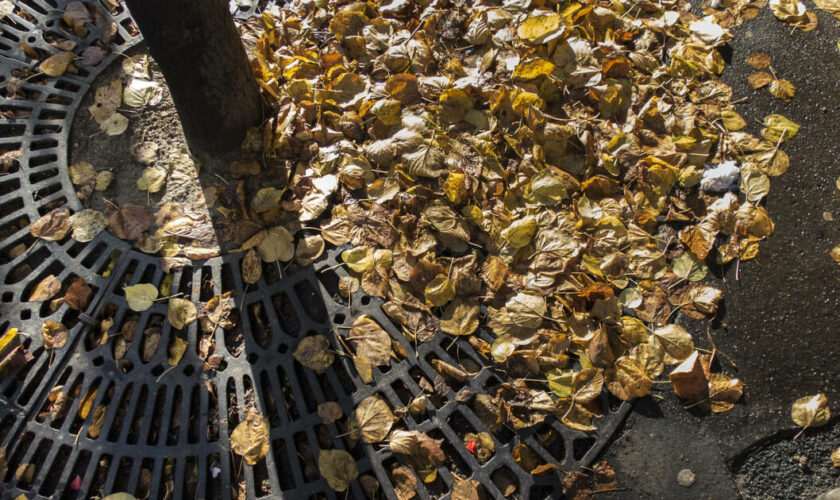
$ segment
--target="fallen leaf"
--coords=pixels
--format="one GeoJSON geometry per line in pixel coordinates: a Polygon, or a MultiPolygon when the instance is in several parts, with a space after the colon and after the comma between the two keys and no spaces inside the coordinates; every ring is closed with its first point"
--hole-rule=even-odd
{"type": "Polygon", "coordinates": [[[358,437],[359,433],[364,441],[368,443],[376,443],[382,441],[387,437],[394,422],[394,416],[389,406],[381,397],[374,395],[366,398],[359,403],[351,417],[349,427],[352,433],[358,437]]]}
{"type": "Polygon", "coordinates": [[[126,203],[121,207],[110,215],[108,219],[108,224],[113,233],[121,239],[136,240],[140,239],[144,232],[148,230],[151,226],[151,218],[148,209],[144,206],[131,203],[126,203]]]}
{"type": "Polygon", "coordinates": [[[62,347],[67,344],[69,332],[66,327],[60,323],[49,321],[45,321],[41,327],[41,332],[43,339],[45,349],[57,349],[62,347]]]}
{"type": "Polygon", "coordinates": [[[64,294],[64,302],[72,309],[79,311],[85,311],[90,303],[94,291],[91,288],[83,278],[77,276],[73,281],[64,294]]]}
{"type": "Polygon", "coordinates": [[[799,434],[809,427],[817,427],[827,424],[830,418],[830,411],[828,407],[828,401],[826,397],[822,392],[812,396],[807,396],[797,399],[792,406],[791,415],[794,422],[803,428],[799,434]]]}
{"type": "Polygon", "coordinates": [[[71,227],[69,221],[71,215],[69,209],[63,207],[52,210],[37,220],[30,226],[30,233],[33,237],[42,239],[46,241],[58,241],[64,238],[70,230],[71,227]]]}
{"type": "Polygon", "coordinates": [[[334,363],[335,355],[327,338],[322,335],[311,335],[303,338],[294,352],[294,358],[304,366],[318,373],[322,373],[334,363]]]}
{"type": "Polygon", "coordinates": [[[276,226],[267,230],[263,239],[257,246],[257,250],[263,261],[269,263],[278,261],[287,262],[291,260],[294,256],[293,236],[284,226],[276,226]]]}
{"type": "Polygon", "coordinates": [[[152,284],[144,283],[146,284],[138,284],[130,286],[125,286],[123,289],[129,308],[134,311],[141,312],[151,307],[158,296],[158,289],[152,284]]]}
{"type": "Polygon", "coordinates": [[[317,412],[322,421],[326,424],[330,424],[338,420],[344,415],[340,405],[337,403],[332,401],[328,401],[318,405],[317,412]]]}
{"type": "Polygon", "coordinates": [[[446,463],[446,456],[436,441],[422,431],[411,431],[395,430],[390,433],[389,448],[392,452],[404,455],[407,462],[426,484],[433,482],[437,476],[437,468],[446,463]]]}
{"type": "Polygon", "coordinates": [[[72,164],[68,168],[68,173],[73,184],[78,185],[85,185],[92,181],[96,178],[97,173],[93,165],[88,162],[83,161],[72,164]]]}
{"type": "Polygon", "coordinates": [[[248,284],[256,284],[262,276],[262,261],[258,253],[253,249],[249,249],[243,258],[241,264],[241,275],[244,282],[248,284]]]}
{"type": "Polygon", "coordinates": [[[100,127],[107,135],[112,136],[120,135],[126,131],[129,125],[129,119],[123,115],[115,112],[107,119],[100,124],[100,127]]]}
{"type": "Polygon", "coordinates": [[[356,350],[356,356],[364,359],[372,366],[380,366],[389,364],[391,352],[391,337],[375,320],[368,316],[360,316],[355,320],[347,338],[354,343],[356,350]]]}
{"type": "Polygon", "coordinates": [[[334,449],[336,450],[320,450],[318,460],[318,468],[321,475],[327,482],[327,483],[334,491],[341,492],[346,491],[350,483],[359,476],[358,469],[355,461],[349,453],[343,450],[334,449]]]}
{"type": "Polygon", "coordinates": [[[107,227],[107,220],[104,214],[94,209],[85,209],[70,216],[69,223],[72,229],[71,237],[80,242],[88,242],[92,240],[103,230],[107,227]]]}
{"type": "Polygon", "coordinates": [[[40,71],[49,76],[55,77],[63,74],[74,60],[76,56],[71,52],[61,52],[51,56],[40,63],[39,67],[40,71]]]}
{"type": "Polygon", "coordinates": [[[404,466],[400,466],[393,469],[391,472],[392,481],[394,486],[394,492],[399,500],[410,500],[416,496],[417,488],[417,479],[413,472],[408,468],[404,466]]]}
{"type": "Polygon", "coordinates": [[[253,466],[263,459],[268,453],[270,449],[270,432],[268,420],[255,410],[252,409],[247,412],[246,420],[238,424],[231,434],[230,439],[231,451],[243,457],[246,463],[253,466]]]}
{"type": "Polygon", "coordinates": [[[186,299],[176,298],[169,299],[167,316],[170,323],[176,329],[182,329],[187,325],[197,320],[197,310],[195,304],[186,299]]]}
{"type": "Polygon", "coordinates": [[[653,340],[662,350],[664,354],[664,360],[666,364],[678,364],[682,362],[694,352],[694,345],[692,337],[686,330],[679,326],[674,324],[668,324],[655,330],[653,336],[653,340]]]}
{"type": "Polygon", "coordinates": [[[453,335],[470,335],[475,332],[479,325],[479,314],[480,308],[477,300],[472,298],[466,299],[457,298],[447,306],[441,319],[440,325],[443,332],[453,335]]]}
{"type": "Polygon", "coordinates": [[[141,177],[137,180],[136,184],[139,189],[151,193],[159,192],[166,184],[167,171],[161,167],[151,166],[144,169],[141,177]]]}
{"type": "Polygon", "coordinates": [[[40,302],[48,300],[55,296],[61,290],[61,282],[54,275],[50,274],[45,277],[38,283],[28,299],[27,300],[31,302],[40,302]]]}
{"type": "Polygon", "coordinates": [[[188,344],[188,342],[178,337],[174,337],[172,343],[168,349],[168,363],[172,366],[177,366],[186,351],[188,344]]]}

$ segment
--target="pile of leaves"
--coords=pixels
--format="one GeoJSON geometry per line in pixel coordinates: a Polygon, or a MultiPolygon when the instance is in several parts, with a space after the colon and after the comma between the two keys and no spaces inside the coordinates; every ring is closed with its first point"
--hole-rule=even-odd
{"type": "MultiPolygon", "coordinates": [[[[499,421],[517,428],[532,426],[552,414],[574,429],[593,430],[603,387],[624,401],[650,395],[654,381],[668,369],[677,395],[712,411],[726,411],[742,396],[742,382],[711,370],[715,354],[697,351],[690,333],[670,322],[677,311],[693,319],[713,317],[723,294],[703,281],[709,259],[720,265],[753,258],[774,225],[760,202],[769,191],[769,177],[784,173],[790,162],[778,146],[795,135],[799,127],[780,115],[767,116],[761,138],[740,131],[746,124],[731,104],[732,90],[716,77],[725,67],[718,49],[732,36],[719,22],[732,10],[699,19],[682,2],[617,4],[535,2],[425,3],[396,0],[382,4],[298,2],[265,14],[254,54],[259,83],[277,105],[261,136],[260,154],[285,161],[289,173],[284,185],[260,189],[257,198],[266,215],[281,207],[289,235],[313,225],[328,244],[349,246],[341,257],[353,276],[343,286],[385,299],[384,309],[410,342],[421,343],[443,334],[464,338],[510,380],[491,400],[499,421]],[[718,188],[711,172],[721,165],[736,164],[734,183],[718,188]],[[523,379],[546,379],[548,390],[534,390],[523,379]],[[475,334],[481,327],[494,334],[490,344],[475,334]]],[[[388,363],[392,354],[387,335],[371,318],[358,318],[349,334],[360,370],[388,363]]],[[[326,338],[298,348],[301,362],[318,371],[330,363],[326,338]]],[[[468,377],[468,369],[435,365],[446,377],[468,377]]]]}

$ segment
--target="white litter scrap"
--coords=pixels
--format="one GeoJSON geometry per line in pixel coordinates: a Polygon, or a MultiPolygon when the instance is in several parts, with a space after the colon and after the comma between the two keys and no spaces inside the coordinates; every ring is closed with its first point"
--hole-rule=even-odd
{"type": "Polygon", "coordinates": [[[701,189],[706,192],[725,192],[737,185],[740,175],[740,171],[739,167],[735,161],[725,161],[715,165],[707,165],[700,182],[701,189]]]}

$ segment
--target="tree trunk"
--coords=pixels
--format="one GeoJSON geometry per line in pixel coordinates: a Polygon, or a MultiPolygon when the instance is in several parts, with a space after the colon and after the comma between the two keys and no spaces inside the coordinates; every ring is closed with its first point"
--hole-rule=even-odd
{"type": "Polygon", "coordinates": [[[238,151],[248,128],[260,124],[262,117],[262,104],[259,90],[244,48],[228,8],[228,0],[126,0],[127,5],[145,40],[152,56],[159,66],[168,85],[183,126],[190,148],[197,152],[220,154],[238,151]]]}

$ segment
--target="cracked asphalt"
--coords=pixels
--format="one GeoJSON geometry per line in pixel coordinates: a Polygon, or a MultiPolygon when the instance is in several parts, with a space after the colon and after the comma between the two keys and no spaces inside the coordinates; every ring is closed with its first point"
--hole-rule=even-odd
{"type": "MultiPolygon", "coordinates": [[[[790,417],[790,406],[799,397],[824,391],[835,414],[840,413],[840,329],[837,322],[840,305],[840,267],[827,254],[840,240],[840,196],[835,184],[840,172],[840,22],[808,2],[808,10],[816,12],[820,25],[812,32],[795,31],[775,18],[769,8],[764,8],[758,17],[733,30],[736,36],[725,51],[728,63],[722,77],[734,90],[733,101],[744,99],[736,108],[749,124],[745,130],[757,135],[766,114],[780,113],[801,125],[800,133],[782,147],[790,155],[791,167],[783,176],[773,178],[766,206],[775,224],[775,234],[762,244],[757,259],[713,271],[712,283],[724,289],[724,315],[709,330],[716,345],[735,365],[721,361],[726,370],[746,382],[744,402],[728,413],[705,415],[685,410],[671,393],[640,401],[603,456],[615,467],[623,491],[598,498],[809,498],[840,485],[840,470],[832,467],[827,457],[840,443],[840,426],[837,419],[824,428],[809,430],[796,441],[791,440],[797,431],[790,417]],[[769,54],[777,77],[789,79],[798,89],[791,103],[774,99],[766,89],[752,90],[746,79],[752,71],[745,59],[756,51],[769,54]],[[676,483],[679,470],[690,468],[697,479],[688,489],[676,483]]],[[[700,346],[707,348],[706,323],[682,320],[700,346]]]]}

